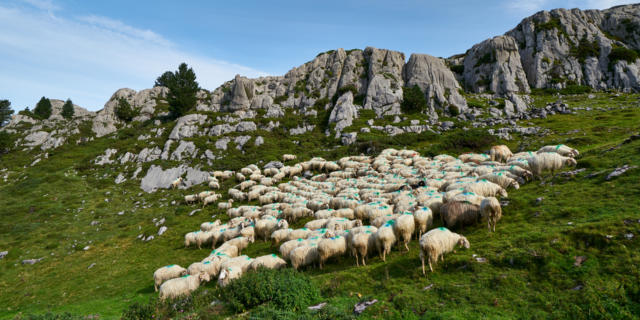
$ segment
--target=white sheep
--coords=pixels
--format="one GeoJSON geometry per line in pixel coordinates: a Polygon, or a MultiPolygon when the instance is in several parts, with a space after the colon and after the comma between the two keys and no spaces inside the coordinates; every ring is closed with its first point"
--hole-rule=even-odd
{"type": "Polygon", "coordinates": [[[330,219],[315,219],[317,220],[312,220],[306,223],[304,227],[313,230],[322,228],[326,225],[329,220],[330,219]]]}
{"type": "Polygon", "coordinates": [[[273,231],[280,229],[287,229],[289,226],[287,221],[283,219],[278,219],[268,216],[255,222],[255,232],[257,236],[263,238],[265,242],[270,236],[273,231]]]}
{"type": "Polygon", "coordinates": [[[558,170],[566,166],[574,166],[577,164],[576,160],[570,157],[566,157],[554,152],[546,152],[542,153],[539,153],[532,157],[528,159],[529,165],[534,176],[541,178],[543,172],[549,170],[552,175],[558,170]]]}
{"type": "Polygon", "coordinates": [[[216,221],[210,222],[205,222],[200,225],[201,232],[202,231],[210,231],[221,225],[221,221],[218,219],[214,220],[216,221]]]}
{"type": "Polygon", "coordinates": [[[297,158],[297,156],[292,154],[283,154],[282,156],[283,162],[296,160],[297,158]]]}
{"type": "Polygon", "coordinates": [[[285,241],[287,240],[289,235],[293,229],[289,228],[285,229],[282,229],[276,230],[272,232],[270,237],[272,242],[272,245],[279,245],[280,242],[285,241]]]}
{"type": "Polygon", "coordinates": [[[183,182],[183,178],[181,177],[179,177],[171,183],[171,188],[174,189],[178,188],[183,182]]]}
{"type": "Polygon", "coordinates": [[[207,196],[207,197],[203,199],[203,209],[206,205],[210,204],[215,203],[218,199],[220,195],[216,194],[212,194],[214,195],[207,196]]]}
{"type": "Polygon", "coordinates": [[[442,227],[430,230],[421,237],[419,242],[420,246],[420,257],[422,264],[423,275],[426,275],[425,268],[425,258],[428,258],[428,262],[431,272],[433,272],[433,264],[436,264],[443,255],[454,250],[457,245],[469,249],[470,245],[469,241],[462,235],[452,232],[446,228],[442,227]]]}
{"type": "Polygon", "coordinates": [[[413,213],[415,225],[418,230],[418,240],[422,236],[433,223],[433,214],[432,210],[428,207],[418,207],[413,213]]]}
{"type": "Polygon", "coordinates": [[[566,157],[571,157],[573,158],[578,156],[579,154],[578,150],[572,148],[562,144],[558,144],[560,145],[551,145],[545,146],[539,149],[537,152],[538,153],[554,152],[566,157]]]}
{"type": "Polygon", "coordinates": [[[357,266],[361,265],[360,264],[360,258],[362,258],[362,265],[366,267],[366,259],[367,255],[373,252],[376,248],[376,241],[374,236],[371,231],[366,231],[364,232],[358,233],[352,236],[350,245],[352,253],[355,257],[357,266]]]}
{"type": "Polygon", "coordinates": [[[187,274],[187,270],[179,265],[173,264],[157,269],[153,274],[155,291],[158,291],[159,286],[164,282],[170,279],[177,278],[183,276],[187,274]]]}
{"type": "Polygon", "coordinates": [[[398,244],[403,243],[407,251],[409,251],[408,243],[409,243],[415,230],[415,223],[413,215],[409,212],[405,212],[396,218],[393,227],[394,232],[398,240],[398,244]]]}
{"type": "Polygon", "coordinates": [[[208,184],[209,188],[214,189],[220,189],[220,185],[219,182],[215,181],[210,181],[208,184]]]}
{"type": "Polygon", "coordinates": [[[210,261],[205,261],[203,262],[195,262],[190,265],[187,269],[188,274],[191,275],[197,275],[203,272],[207,273],[211,276],[217,276],[218,272],[218,269],[219,265],[210,261]]]}
{"type": "Polygon", "coordinates": [[[238,249],[238,253],[241,254],[241,251],[248,247],[249,244],[254,242],[251,238],[241,236],[225,241],[225,243],[224,244],[236,246],[238,249]]]}
{"type": "Polygon", "coordinates": [[[224,270],[230,268],[239,268],[243,273],[248,271],[250,265],[253,261],[254,260],[245,255],[241,255],[243,256],[238,256],[225,261],[221,263],[220,268],[220,270],[224,270]]]}
{"type": "Polygon", "coordinates": [[[270,254],[261,256],[254,259],[249,266],[249,270],[257,270],[260,268],[276,269],[280,269],[286,267],[286,261],[274,254],[270,254]]]}
{"type": "Polygon", "coordinates": [[[233,208],[232,207],[234,200],[235,199],[230,199],[226,202],[222,202],[218,203],[218,209],[227,210],[231,208],[233,208]]]}
{"type": "Polygon", "coordinates": [[[279,250],[280,254],[285,260],[289,260],[289,255],[290,253],[293,249],[306,244],[308,242],[304,239],[294,239],[296,240],[291,240],[287,241],[280,245],[279,250]]]}
{"type": "Polygon", "coordinates": [[[190,232],[186,234],[185,235],[185,243],[184,241],[185,247],[188,247],[192,245],[197,243],[196,238],[197,240],[197,234],[201,232],[202,231],[197,231],[193,232],[190,232]]]}
{"type": "Polygon", "coordinates": [[[394,232],[393,227],[395,221],[392,220],[383,226],[379,228],[375,234],[376,246],[382,260],[386,262],[386,255],[390,253],[392,246],[396,243],[397,239],[394,232]]]}
{"type": "Polygon", "coordinates": [[[498,185],[505,189],[512,187],[517,190],[520,187],[518,182],[514,179],[508,176],[508,171],[501,172],[495,172],[482,175],[477,178],[481,180],[483,179],[489,181],[498,185]]]}
{"type": "Polygon", "coordinates": [[[304,245],[294,248],[289,254],[289,258],[291,262],[292,267],[297,270],[301,267],[313,264],[318,262],[318,248],[317,244],[313,243],[312,244],[304,245]]]}
{"type": "Polygon", "coordinates": [[[509,148],[505,145],[499,145],[495,146],[492,146],[489,153],[492,161],[505,162],[509,160],[513,155],[513,154],[509,148]]]}
{"type": "Polygon", "coordinates": [[[487,223],[489,231],[493,230],[495,233],[495,227],[498,221],[502,216],[502,212],[500,204],[498,200],[494,197],[489,197],[482,200],[480,207],[481,214],[483,218],[487,220],[487,223]]]}
{"type": "Polygon", "coordinates": [[[322,269],[324,264],[329,258],[333,257],[342,256],[346,254],[348,249],[346,237],[342,236],[332,236],[334,237],[325,238],[321,239],[318,245],[318,260],[320,269],[322,269]]]}
{"type": "Polygon", "coordinates": [[[210,277],[208,273],[202,272],[196,276],[194,275],[186,275],[182,277],[169,280],[162,284],[160,288],[159,296],[160,300],[164,300],[168,298],[176,298],[184,295],[188,295],[199,287],[201,282],[206,281],[210,281],[210,277]]]}
{"type": "Polygon", "coordinates": [[[197,202],[199,200],[197,195],[185,195],[184,198],[185,203],[187,204],[191,204],[197,202]]]}
{"type": "Polygon", "coordinates": [[[465,192],[470,192],[480,196],[487,197],[494,197],[499,195],[503,197],[508,197],[508,194],[505,189],[498,185],[494,183],[487,180],[479,180],[474,183],[465,184],[463,188],[465,192]]]}

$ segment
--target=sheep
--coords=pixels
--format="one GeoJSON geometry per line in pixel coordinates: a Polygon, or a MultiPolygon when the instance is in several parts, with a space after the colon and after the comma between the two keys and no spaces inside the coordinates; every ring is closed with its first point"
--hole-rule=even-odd
{"type": "Polygon", "coordinates": [[[487,180],[478,180],[477,182],[473,183],[466,184],[463,188],[465,192],[469,192],[485,197],[494,197],[498,195],[504,197],[508,197],[508,194],[505,189],[498,185],[487,180]]]}
{"type": "Polygon", "coordinates": [[[350,220],[343,218],[333,218],[326,222],[325,228],[331,230],[335,230],[337,229],[339,225],[342,230],[352,229],[350,228],[358,227],[363,225],[361,220],[360,219],[354,220],[350,220]]]}
{"type": "Polygon", "coordinates": [[[185,235],[185,240],[184,245],[185,243],[185,248],[197,243],[196,238],[197,240],[197,234],[201,232],[200,231],[196,231],[194,232],[190,232],[186,234],[185,235]]]}
{"type": "Polygon", "coordinates": [[[250,240],[252,244],[255,240],[255,229],[253,225],[253,224],[246,226],[240,230],[240,235],[249,239],[251,239],[250,240]]]}
{"type": "Polygon", "coordinates": [[[505,162],[509,160],[513,155],[513,154],[510,150],[506,145],[499,145],[495,146],[492,146],[489,153],[492,161],[505,162]]]}
{"type": "Polygon", "coordinates": [[[493,232],[495,232],[495,227],[498,220],[500,220],[502,213],[501,207],[499,201],[494,197],[489,197],[482,200],[480,207],[482,217],[487,220],[488,228],[490,233],[493,228],[493,232]]]}
{"type": "Polygon", "coordinates": [[[168,265],[160,268],[155,271],[153,275],[154,281],[154,288],[157,293],[159,286],[169,279],[171,279],[183,276],[187,274],[187,269],[175,264],[171,264],[173,265],[168,265]]]}
{"type": "Polygon", "coordinates": [[[266,241],[270,236],[273,231],[280,229],[287,229],[289,226],[287,221],[283,219],[278,219],[271,217],[267,218],[258,220],[255,224],[255,232],[257,236],[262,237],[266,241]]]}
{"type": "Polygon", "coordinates": [[[241,254],[241,251],[247,247],[251,243],[253,243],[253,239],[241,236],[225,241],[224,245],[225,244],[232,245],[237,247],[238,249],[238,253],[241,254]]]}
{"type": "Polygon", "coordinates": [[[398,216],[400,216],[397,214],[389,214],[375,218],[372,222],[371,220],[371,225],[372,225],[379,228],[380,227],[387,223],[389,221],[394,219],[398,216]]]}
{"type": "Polygon", "coordinates": [[[289,258],[291,262],[292,267],[297,270],[301,267],[314,264],[314,263],[318,262],[318,247],[316,243],[311,243],[311,244],[300,246],[293,249],[289,254],[289,258]]]}
{"type": "Polygon", "coordinates": [[[347,241],[346,237],[342,236],[333,236],[333,237],[321,239],[318,245],[318,260],[320,269],[322,269],[324,264],[329,258],[339,256],[345,255],[347,251],[347,241]]]}
{"type": "Polygon", "coordinates": [[[287,240],[291,240],[298,239],[300,238],[305,239],[311,235],[312,230],[311,230],[307,228],[303,228],[299,229],[294,229],[290,232],[289,233],[286,239],[287,240]]]}
{"type": "Polygon", "coordinates": [[[243,272],[245,272],[249,270],[249,266],[253,261],[254,260],[249,257],[245,255],[241,255],[243,256],[238,256],[227,260],[221,263],[220,268],[220,270],[224,270],[230,268],[238,268],[243,272]]]}
{"type": "Polygon", "coordinates": [[[230,199],[226,202],[222,202],[218,203],[218,209],[227,210],[231,208],[234,201],[234,199],[230,199]]]}
{"type": "Polygon", "coordinates": [[[360,258],[362,258],[362,262],[363,266],[366,266],[366,262],[365,260],[367,255],[373,252],[376,247],[376,242],[374,237],[371,231],[366,231],[364,232],[358,233],[352,236],[350,245],[352,253],[355,257],[357,266],[360,266],[360,258]]]}
{"type": "Polygon", "coordinates": [[[241,268],[236,267],[228,267],[230,268],[222,269],[218,278],[218,284],[220,287],[224,287],[229,284],[230,281],[241,277],[243,273],[241,268]]]}
{"type": "Polygon", "coordinates": [[[211,231],[208,231],[204,232],[198,232],[196,235],[196,244],[199,249],[201,248],[202,244],[207,244],[213,241],[214,234],[215,233],[211,231]]]}
{"type": "Polygon", "coordinates": [[[213,222],[205,222],[200,225],[201,232],[202,231],[210,231],[214,229],[219,226],[220,226],[221,222],[219,219],[218,219],[213,222]]]}
{"type": "Polygon", "coordinates": [[[207,205],[213,203],[214,203],[218,200],[219,196],[220,195],[215,194],[213,195],[207,196],[207,197],[203,199],[203,208],[207,205]]]}
{"type": "Polygon", "coordinates": [[[281,242],[286,240],[293,229],[288,228],[286,229],[282,229],[276,230],[272,232],[270,237],[272,242],[272,245],[277,245],[281,242]]]}
{"type": "Polygon", "coordinates": [[[208,184],[209,188],[214,189],[219,189],[220,187],[220,186],[219,182],[215,181],[210,181],[208,184]]]}
{"type": "Polygon", "coordinates": [[[204,260],[209,260],[213,258],[219,257],[223,257],[232,258],[238,256],[239,252],[238,248],[235,246],[227,244],[222,244],[221,246],[211,252],[211,254],[204,260]]]}
{"type": "Polygon", "coordinates": [[[237,226],[237,227],[228,228],[222,232],[222,238],[225,242],[237,237],[240,236],[241,231],[242,227],[241,226],[237,226]]]}
{"type": "Polygon", "coordinates": [[[246,180],[246,178],[244,174],[239,172],[235,175],[237,181],[240,182],[242,182],[246,180]]]}
{"type": "Polygon", "coordinates": [[[289,255],[290,253],[293,249],[306,244],[306,243],[305,239],[294,239],[296,240],[291,240],[287,241],[280,245],[279,250],[279,251],[281,255],[285,260],[289,260],[289,255]]]}
{"type": "Polygon", "coordinates": [[[286,261],[274,254],[270,254],[262,256],[253,259],[248,269],[256,271],[260,268],[276,269],[280,269],[286,267],[286,261]]]}
{"type": "Polygon", "coordinates": [[[397,239],[394,232],[393,227],[395,221],[391,220],[386,224],[378,229],[375,234],[376,246],[382,260],[386,262],[386,255],[390,253],[392,246],[396,243],[397,239]]]}
{"type": "Polygon", "coordinates": [[[441,220],[446,228],[463,227],[478,222],[481,216],[480,210],[480,206],[475,204],[454,201],[446,203],[441,207],[440,212],[441,220]]]}
{"type": "Polygon", "coordinates": [[[317,220],[312,220],[308,222],[304,225],[305,228],[312,229],[312,230],[319,229],[325,226],[329,220],[330,219],[315,219],[317,220]]]}
{"type": "Polygon", "coordinates": [[[197,195],[185,195],[184,198],[184,200],[187,205],[190,204],[194,203],[198,201],[198,199],[197,195]]]}
{"type": "Polygon", "coordinates": [[[194,291],[199,287],[201,282],[206,281],[210,281],[210,277],[208,273],[202,272],[196,276],[194,275],[186,275],[182,277],[169,280],[161,285],[159,295],[160,300],[164,300],[168,298],[176,298],[180,296],[187,295],[194,291]]]}
{"type": "Polygon", "coordinates": [[[197,194],[199,200],[202,201],[207,197],[211,195],[216,194],[212,191],[203,191],[197,194]]]}
{"type": "Polygon", "coordinates": [[[557,153],[562,156],[574,158],[578,156],[579,154],[578,150],[572,148],[562,144],[558,144],[560,145],[551,145],[545,146],[541,148],[537,151],[537,153],[541,153],[552,152],[557,153]]]}
{"type": "Polygon", "coordinates": [[[505,189],[509,187],[512,187],[517,190],[520,187],[518,182],[514,179],[507,176],[507,171],[503,172],[497,172],[489,173],[481,176],[477,179],[483,179],[489,181],[498,185],[505,189]]]}
{"type": "Polygon", "coordinates": [[[283,154],[282,156],[283,162],[296,160],[297,158],[297,156],[292,154],[283,154]]]}
{"type": "Polygon", "coordinates": [[[566,157],[554,152],[547,152],[543,153],[539,153],[532,157],[527,160],[529,164],[532,172],[535,177],[541,178],[542,172],[547,170],[551,171],[551,174],[554,175],[555,171],[560,169],[566,166],[574,166],[577,164],[576,160],[570,157],[566,157]]]}
{"type": "Polygon", "coordinates": [[[433,264],[436,264],[440,258],[443,258],[443,255],[452,251],[458,246],[468,249],[470,248],[470,243],[464,236],[452,232],[446,228],[440,226],[439,228],[433,229],[426,233],[421,237],[419,242],[420,246],[420,257],[422,264],[422,269],[423,275],[426,275],[424,261],[426,256],[428,259],[429,268],[433,273],[433,264]]]}
{"type": "Polygon", "coordinates": [[[409,212],[405,212],[396,218],[393,227],[394,232],[398,240],[398,246],[402,241],[408,253],[409,249],[408,244],[412,237],[413,233],[415,230],[415,223],[413,215],[409,212]]]}
{"type": "Polygon", "coordinates": [[[417,237],[419,239],[433,223],[433,214],[432,210],[428,207],[419,207],[413,213],[415,225],[418,230],[417,237]]]}
{"type": "Polygon", "coordinates": [[[183,178],[181,177],[179,177],[171,183],[171,188],[174,189],[178,188],[183,182],[183,178]]]}
{"type": "Polygon", "coordinates": [[[190,265],[187,269],[187,273],[190,275],[197,275],[203,272],[207,273],[211,276],[217,276],[219,270],[219,264],[215,263],[213,263],[210,261],[206,261],[202,262],[195,262],[190,265]]]}

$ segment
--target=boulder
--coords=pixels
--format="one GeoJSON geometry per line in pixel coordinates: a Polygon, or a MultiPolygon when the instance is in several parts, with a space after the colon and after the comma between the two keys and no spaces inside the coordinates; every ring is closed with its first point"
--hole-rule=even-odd
{"type": "Polygon", "coordinates": [[[345,128],[352,125],[354,118],[357,118],[358,114],[358,110],[353,104],[353,94],[349,91],[340,96],[337,101],[330,115],[329,120],[329,124],[335,123],[336,138],[340,137],[340,134],[343,130],[345,128]]]}
{"type": "Polygon", "coordinates": [[[179,140],[185,138],[189,138],[198,135],[199,128],[204,124],[207,119],[207,116],[202,114],[188,114],[178,119],[176,124],[170,134],[169,139],[179,140]]]}
{"type": "Polygon", "coordinates": [[[357,140],[357,132],[349,132],[351,133],[346,133],[342,134],[341,139],[341,143],[344,145],[350,145],[356,142],[357,140]]]}
{"type": "Polygon", "coordinates": [[[195,145],[192,141],[187,141],[181,140],[178,146],[170,156],[170,160],[173,160],[182,161],[184,156],[185,157],[192,158],[196,157],[198,151],[195,145]]]}
{"type": "Polygon", "coordinates": [[[392,87],[392,83],[390,79],[385,78],[384,75],[376,74],[371,81],[367,89],[364,106],[365,109],[369,109],[374,111],[379,118],[385,115],[394,115],[401,114],[400,105],[403,98],[402,87],[392,87]]]}
{"type": "Polygon", "coordinates": [[[227,137],[225,137],[218,139],[215,143],[215,145],[216,149],[223,150],[227,150],[227,145],[230,141],[231,140],[227,137]]]}

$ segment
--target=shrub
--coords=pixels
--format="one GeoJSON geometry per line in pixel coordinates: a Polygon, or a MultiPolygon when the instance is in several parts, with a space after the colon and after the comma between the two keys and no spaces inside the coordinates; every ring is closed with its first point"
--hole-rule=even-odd
{"type": "Polygon", "coordinates": [[[611,66],[615,65],[619,61],[623,60],[632,63],[638,59],[639,55],[635,50],[629,49],[625,47],[619,46],[614,46],[611,51],[608,57],[610,65],[611,66]]]}
{"type": "Polygon", "coordinates": [[[447,109],[449,109],[449,113],[454,117],[459,115],[460,113],[459,107],[452,105],[447,109]]]}
{"type": "Polygon", "coordinates": [[[152,303],[144,304],[136,302],[128,307],[123,313],[121,319],[124,320],[147,320],[154,319],[154,306],[152,303]]]}
{"type": "Polygon", "coordinates": [[[469,151],[482,152],[490,148],[497,140],[495,136],[489,134],[486,129],[476,128],[478,129],[459,130],[444,137],[440,143],[434,145],[426,152],[431,156],[443,153],[454,153],[458,154],[469,151]]]}
{"type": "Polygon", "coordinates": [[[401,108],[404,112],[411,113],[415,113],[425,111],[427,108],[427,102],[424,94],[420,88],[416,84],[412,87],[403,87],[403,100],[401,104],[401,108]]]}
{"type": "Polygon", "coordinates": [[[464,65],[462,64],[458,65],[451,65],[450,68],[452,71],[453,72],[459,74],[463,74],[464,72],[464,65]]]}
{"type": "Polygon", "coordinates": [[[486,53],[478,59],[474,67],[477,67],[481,65],[496,62],[493,52],[488,52],[486,53]]]}
{"type": "Polygon", "coordinates": [[[598,42],[596,41],[591,42],[587,40],[586,35],[579,41],[578,47],[572,47],[570,51],[570,55],[576,57],[580,63],[584,63],[585,59],[589,57],[598,57],[600,50],[598,42]]]}
{"type": "Polygon", "coordinates": [[[280,310],[299,311],[303,310],[320,298],[319,289],[312,284],[309,277],[292,269],[276,270],[266,269],[262,269],[255,272],[245,274],[242,278],[232,281],[229,285],[222,289],[222,297],[227,300],[229,307],[236,312],[242,311],[253,307],[267,303],[272,307],[280,310]]]}
{"type": "Polygon", "coordinates": [[[0,100],[0,127],[4,126],[5,124],[9,122],[14,111],[10,108],[11,102],[8,100],[0,100]]]}
{"type": "Polygon", "coordinates": [[[288,100],[289,97],[286,93],[285,95],[279,96],[274,99],[273,103],[276,104],[280,104],[285,101],[288,100]]]}
{"type": "Polygon", "coordinates": [[[40,119],[48,119],[50,116],[52,112],[52,107],[51,103],[49,99],[43,96],[37,104],[33,112],[36,117],[40,119]]]}
{"type": "Polygon", "coordinates": [[[196,76],[192,68],[189,68],[186,63],[181,63],[177,71],[173,72],[167,71],[157,78],[154,86],[164,86],[169,89],[169,93],[167,99],[169,103],[169,111],[174,118],[178,118],[194,108],[197,102],[196,94],[200,89],[198,82],[196,80],[196,76]]]}
{"type": "Polygon", "coordinates": [[[67,99],[62,108],[62,110],[61,114],[65,119],[69,119],[73,118],[74,114],[74,109],[72,101],[69,99],[67,99]]]}
{"type": "Polygon", "coordinates": [[[5,131],[0,131],[0,154],[2,154],[6,152],[11,149],[12,146],[14,141],[12,136],[8,133],[5,131]]]}
{"type": "Polygon", "coordinates": [[[128,122],[129,122],[135,117],[139,114],[139,111],[133,108],[132,107],[128,101],[124,98],[119,98],[118,103],[118,104],[115,109],[115,113],[118,118],[123,121],[128,122]]]}

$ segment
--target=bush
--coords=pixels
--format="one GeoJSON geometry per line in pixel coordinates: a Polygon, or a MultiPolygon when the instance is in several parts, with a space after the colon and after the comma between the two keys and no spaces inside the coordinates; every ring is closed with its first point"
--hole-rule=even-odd
{"type": "Polygon", "coordinates": [[[23,320],[21,319],[30,320],[77,320],[84,319],[84,317],[78,316],[73,315],[69,313],[64,313],[56,314],[49,312],[49,313],[38,315],[17,316],[15,319],[23,320]]]}
{"type": "Polygon", "coordinates": [[[129,122],[135,117],[139,114],[139,111],[133,108],[132,107],[128,101],[124,98],[119,98],[118,103],[118,104],[115,109],[115,113],[118,118],[123,121],[128,122],[129,122]]]}
{"type": "Polygon", "coordinates": [[[274,99],[273,103],[275,104],[279,104],[279,105],[283,102],[287,100],[288,100],[289,96],[285,94],[286,95],[279,96],[274,99]]]}
{"type": "Polygon", "coordinates": [[[196,76],[192,68],[189,68],[186,63],[181,63],[177,71],[173,72],[168,71],[164,73],[156,79],[155,86],[163,86],[169,89],[168,99],[169,105],[169,111],[174,118],[178,118],[194,108],[197,102],[196,94],[200,89],[198,82],[196,80],[196,76]]]}
{"type": "Polygon", "coordinates": [[[460,130],[443,137],[441,142],[431,147],[427,152],[431,156],[443,153],[451,153],[458,154],[471,151],[478,152],[483,152],[489,149],[497,140],[495,136],[489,134],[486,129],[476,128],[478,129],[460,130]]]}
{"type": "Polygon", "coordinates": [[[4,153],[11,149],[13,145],[13,138],[10,134],[5,131],[0,131],[0,154],[4,153]]]}
{"type": "Polygon", "coordinates": [[[227,300],[229,307],[236,312],[238,312],[249,309],[253,307],[267,303],[272,307],[280,310],[299,311],[303,310],[308,306],[317,301],[320,297],[318,288],[313,285],[309,277],[292,269],[277,270],[265,269],[261,269],[256,272],[245,274],[242,278],[232,281],[229,285],[222,289],[222,297],[227,300]]]}
{"type": "Polygon", "coordinates": [[[4,126],[5,124],[9,122],[14,111],[10,108],[11,102],[8,100],[0,100],[0,127],[4,126]]]}
{"type": "Polygon", "coordinates": [[[570,53],[573,56],[577,58],[580,63],[584,63],[585,59],[589,57],[599,57],[600,50],[598,42],[596,41],[591,42],[586,39],[586,34],[579,42],[578,46],[571,48],[570,53]]]}
{"type": "Polygon", "coordinates": [[[61,114],[65,119],[69,119],[73,118],[74,114],[74,109],[72,101],[69,99],[67,99],[64,105],[63,105],[61,114]]]}
{"type": "Polygon", "coordinates": [[[450,68],[452,71],[453,72],[459,74],[463,74],[464,72],[464,65],[462,64],[458,65],[451,65],[450,68]]]}
{"type": "Polygon", "coordinates": [[[634,63],[638,59],[639,55],[635,50],[629,49],[625,47],[619,46],[614,46],[611,51],[608,57],[610,66],[611,67],[617,63],[617,62],[622,60],[626,61],[630,63],[634,63]]]}
{"type": "Polygon", "coordinates": [[[459,115],[460,113],[459,107],[451,105],[448,109],[449,109],[449,113],[454,117],[459,115]]]}
{"type": "Polygon", "coordinates": [[[128,307],[123,313],[121,319],[124,320],[143,320],[154,319],[154,306],[152,303],[144,304],[136,302],[128,307]]]}
{"type": "Polygon", "coordinates": [[[424,94],[420,88],[416,84],[412,87],[403,87],[403,100],[401,104],[401,108],[404,112],[409,113],[413,113],[422,112],[427,109],[427,102],[424,94]]]}
{"type": "Polygon", "coordinates": [[[49,99],[43,96],[37,104],[33,112],[33,113],[37,118],[42,119],[48,119],[51,115],[52,111],[52,107],[51,103],[49,99]]]}

